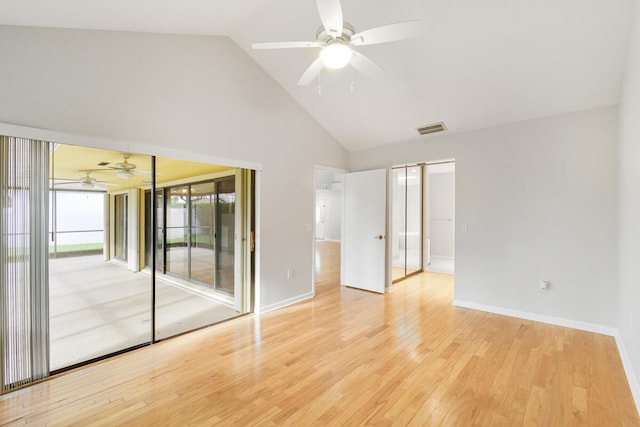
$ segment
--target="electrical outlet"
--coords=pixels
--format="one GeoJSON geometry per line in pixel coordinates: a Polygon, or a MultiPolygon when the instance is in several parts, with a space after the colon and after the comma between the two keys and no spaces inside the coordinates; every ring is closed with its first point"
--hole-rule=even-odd
{"type": "Polygon", "coordinates": [[[549,281],[544,280],[539,282],[539,290],[542,291],[546,292],[550,291],[550,287],[551,287],[550,281],[549,281]]]}
{"type": "Polygon", "coordinates": [[[293,268],[288,268],[286,273],[287,277],[287,279],[292,279],[294,275],[294,271],[293,268]]]}

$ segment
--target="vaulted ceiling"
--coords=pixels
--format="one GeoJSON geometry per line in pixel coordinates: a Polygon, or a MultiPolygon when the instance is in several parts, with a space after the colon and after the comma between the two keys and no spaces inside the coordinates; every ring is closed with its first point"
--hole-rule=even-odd
{"type": "Polygon", "coordinates": [[[251,50],[251,43],[264,41],[313,40],[320,23],[314,0],[134,0],[56,0],[0,0],[0,24],[34,26],[229,36],[290,94],[300,105],[350,151],[381,145],[430,138],[418,135],[416,127],[443,121],[450,132],[464,131],[618,103],[630,27],[632,0],[591,1],[577,0],[396,0],[342,0],[343,18],[359,30],[401,21],[421,20],[421,35],[415,39],[381,45],[360,47],[360,51],[378,63],[386,72],[382,77],[370,78],[351,70],[325,71],[309,86],[296,86],[298,79],[317,54],[317,49],[251,50]]]}

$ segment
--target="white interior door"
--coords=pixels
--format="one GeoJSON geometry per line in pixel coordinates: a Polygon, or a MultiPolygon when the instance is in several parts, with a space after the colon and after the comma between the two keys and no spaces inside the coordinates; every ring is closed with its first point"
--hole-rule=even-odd
{"type": "Polygon", "coordinates": [[[372,170],[363,172],[349,173],[345,175],[344,193],[345,197],[344,214],[343,271],[343,285],[375,292],[384,293],[387,279],[386,268],[386,240],[387,170],[372,170]]]}

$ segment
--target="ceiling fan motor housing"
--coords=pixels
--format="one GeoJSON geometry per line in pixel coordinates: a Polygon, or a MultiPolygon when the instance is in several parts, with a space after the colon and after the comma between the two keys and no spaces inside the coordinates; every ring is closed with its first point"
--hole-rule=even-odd
{"type": "Polygon", "coordinates": [[[342,35],[335,38],[328,33],[325,28],[321,25],[316,32],[316,40],[320,42],[329,44],[333,40],[338,40],[344,43],[350,42],[351,38],[355,32],[354,26],[347,22],[343,22],[343,28],[342,35]]]}

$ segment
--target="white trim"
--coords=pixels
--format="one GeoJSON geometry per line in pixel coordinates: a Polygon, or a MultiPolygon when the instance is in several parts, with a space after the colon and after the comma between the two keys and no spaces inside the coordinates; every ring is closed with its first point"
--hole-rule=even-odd
{"type": "Polygon", "coordinates": [[[80,135],[44,129],[28,127],[0,122],[0,134],[10,136],[34,139],[66,144],[124,152],[132,152],[137,154],[158,156],[203,163],[208,163],[247,169],[262,170],[262,165],[254,162],[224,158],[205,154],[186,151],[182,149],[169,148],[129,141],[80,135]]]}
{"type": "Polygon", "coordinates": [[[255,221],[254,225],[255,229],[254,242],[254,273],[253,306],[253,311],[256,315],[261,313],[261,271],[262,267],[261,258],[261,240],[262,204],[261,200],[262,192],[262,174],[261,170],[255,170],[254,208],[255,221]]]}
{"type": "Polygon", "coordinates": [[[284,300],[261,308],[260,314],[264,314],[278,309],[304,301],[314,298],[314,292],[310,292],[305,294],[304,294],[284,300]]]}
{"type": "Polygon", "coordinates": [[[497,314],[545,323],[553,325],[566,327],[609,336],[616,336],[619,331],[615,328],[602,325],[549,316],[533,313],[493,306],[475,303],[466,301],[454,300],[452,305],[457,307],[466,308],[497,314]]]}
{"type": "Polygon", "coordinates": [[[614,336],[616,341],[623,366],[627,379],[633,398],[635,402],[637,412],[640,413],[640,384],[635,374],[632,364],[625,347],[624,342],[618,330],[614,336]]]}

